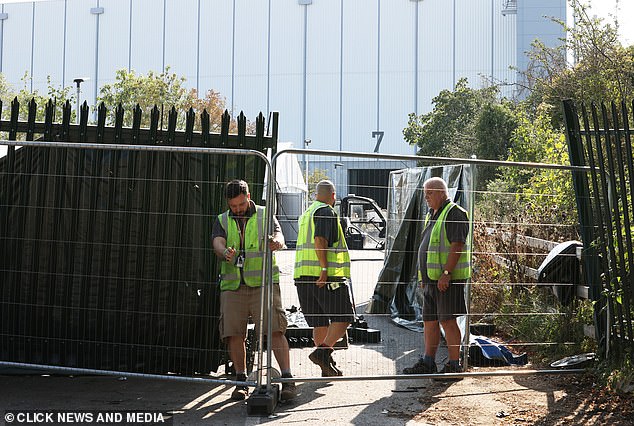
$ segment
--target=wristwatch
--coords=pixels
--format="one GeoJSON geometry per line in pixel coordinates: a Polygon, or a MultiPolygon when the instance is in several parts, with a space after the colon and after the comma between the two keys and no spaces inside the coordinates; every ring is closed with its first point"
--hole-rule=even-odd
{"type": "Polygon", "coordinates": [[[451,272],[445,269],[444,271],[443,269],[443,275],[445,275],[450,276],[451,274],[451,272]]]}

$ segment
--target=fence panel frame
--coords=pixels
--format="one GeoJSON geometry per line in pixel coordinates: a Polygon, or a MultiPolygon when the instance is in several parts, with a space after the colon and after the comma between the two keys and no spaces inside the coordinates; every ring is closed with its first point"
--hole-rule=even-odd
{"type": "MultiPolygon", "coordinates": [[[[266,248],[265,267],[262,271],[262,282],[268,284],[262,298],[261,307],[264,306],[266,296],[269,307],[272,303],[272,254],[268,247],[266,235],[270,235],[273,229],[273,220],[274,210],[269,206],[274,197],[274,189],[272,184],[274,177],[272,171],[271,164],[266,155],[259,151],[250,149],[243,149],[195,147],[113,144],[38,141],[0,141],[0,145],[6,145],[12,147],[34,147],[64,149],[92,149],[100,151],[144,151],[174,153],[187,153],[212,155],[219,154],[257,157],[264,161],[268,172],[268,183],[269,193],[267,197],[265,218],[269,231],[261,237],[261,245],[266,248]]],[[[11,367],[59,371],[71,374],[76,373],[107,375],[115,375],[129,377],[156,377],[189,381],[204,381],[212,383],[231,384],[244,384],[246,383],[220,379],[190,378],[179,376],[174,376],[126,372],[106,370],[53,366],[38,364],[0,361],[0,365],[11,367]]],[[[262,387],[262,369],[258,369],[256,387],[262,387]]],[[[260,326],[259,351],[262,360],[262,336],[263,330],[260,326]]],[[[267,391],[272,386],[270,374],[268,375],[265,387],[267,391]]],[[[267,348],[269,363],[271,358],[271,339],[269,339],[267,348]]],[[[271,321],[269,321],[269,336],[271,331],[271,321]]],[[[261,325],[264,318],[259,318],[261,325]]]]}
{"type": "MultiPolygon", "coordinates": [[[[311,149],[290,148],[278,151],[272,158],[272,166],[275,171],[278,158],[284,154],[320,155],[341,158],[345,157],[388,160],[413,160],[421,164],[463,164],[473,166],[500,166],[538,169],[542,168],[554,170],[588,173],[589,167],[585,166],[526,162],[515,162],[469,158],[434,157],[430,156],[390,154],[346,151],[321,150],[311,149]]],[[[277,382],[308,381],[312,382],[331,381],[374,380],[426,378],[461,377],[485,375],[515,375],[511,370],[506,372],[469,373],[449,374],[422,374],[375,376],[357,376],[320,378],[316,377],[306,377],[290,379],[279,378],[273,381],[277,382]]],[[[464,336],[462,345],[469,346],[469,314],[466,314],[466,332],[464,336]]],[[[562,374],[562,370],[531,370],[531,374],[562,374]]],[[[463,351],[463,361],[465,368],[468,364],[468,351],[463,351]]],[[[569,369],[564,373],[579,373],[585,371],[581,369],[569,369]]],[[[470,296],[464,302],[469,303],[470,296]]],[[[474,223],[471,219],[471,229],[474,223]]],[[[470,214],[473,218],[473,210],[470,214]]]]}

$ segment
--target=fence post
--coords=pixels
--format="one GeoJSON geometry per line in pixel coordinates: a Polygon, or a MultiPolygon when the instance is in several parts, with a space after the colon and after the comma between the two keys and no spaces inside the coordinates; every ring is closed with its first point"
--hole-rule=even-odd
{"type": "Polygon", "coordinates": [[[70,140],[70,120],[72,112],[70,103],[67,99],[62,108],[62,115],[61,132],[60,136],[61,140],[70,140]]]}
{"type": "MultiPolygon", "coordinates": [[[[238,140],[238,148],[243,149],[246,147],[246,118],[242,110],[237,118],[238,140]]],[[[242,179],[246,179],[246,157],[241,157],[237,159],[237,165],[238,165],[236,174],[237,174],[236,178],[242,179]]],[[[262,190],[255,186],[257,185],[252,185],[253,189],[250,190],[253,192],[253,196],[255,200],[262,200],[262,190]]]]}
{"type": "Polygon", "coordinates": [[[87,138],[87,131],[88,119],[89,109],[88,105],[86,101],[84,101],[80,109],[80,136],[79,138],[80,142],[86,142],[87,138]]]}
{"type": "Polygon", "coordinates": [[[123,143],[123,127],[124,111],[120,102],[115,109],[115,115],[114,136],[114,140],[115,144],[123,143]]]}
{"type": "MultiPolygon", "coordinates": [[[[598,342],[604,341],[607,333],[605,307],[606,301],[602,294],[601,268],[595,243],[596,237],[594,230],[595,224],[593,218],[592,199],[589,190],[587,175],[578,171],[572,171],[572,179],[575,192],[580,226],[580,230],[584,246],[583,260],[585,275],[585,280],[589,286],[589,297],[594,303],[594,320],[596,337],[598,342]]],[[[583,150],[578,115],[574,104],[570,99],[563,102],[566,135],[571,166],[586,166],[583,150]]],[[[593,157],[589,157],[590,164],[594,165],[593,157]]],[[[595,186],[595,196],[599,197],[598,190],[595,186]]],[[[583,114],[586,119],[587,125],[587,114],[583,114]]],[[[590,145],[587,150],[591,152],[590,145]]]]}
{"type": "Polygon", "coordinates": [[[34,132],[36,117],[37,109],[37,105],[33,97],[28,103],[28,117],[27,124],[26,141],[30,141],[34,140],[34,132]]]}

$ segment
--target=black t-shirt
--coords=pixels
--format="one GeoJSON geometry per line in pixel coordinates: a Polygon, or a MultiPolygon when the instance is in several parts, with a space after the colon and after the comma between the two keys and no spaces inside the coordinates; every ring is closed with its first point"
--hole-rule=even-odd
{"type": "MultiPolygon", "coordinates": [[[[445,220],[445,230],[447,238],[450,242],[460,242],[465,243],[469,230],[469,223],[467,215],[461,209],[454,207],[449,210],[445,220]]],[[[434,211],[430,220],[422,235],[422,240],[419,248],[418,259],[419,267],[422,277],[423,283],[434,283],[429,278],[427,274],[427,254],[431,233],[437,219],[449,201],[448,199],[437,211],[434,211]]],[[[460,280],[452,280],[457,282],[460,280]]]]}
{"type": "Polygon", "coordinates": [[[315,211],[313,218],[314,218],[315,230],[315,237],[321,237],[326,239],[328,243],[328,247],[332,247],[338,240],[338,217],[332,208],[328,207],[321,207],[315,211]]]}

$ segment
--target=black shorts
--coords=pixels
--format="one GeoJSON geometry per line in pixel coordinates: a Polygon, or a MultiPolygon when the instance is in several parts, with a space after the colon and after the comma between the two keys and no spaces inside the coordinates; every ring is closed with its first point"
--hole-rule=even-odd
{"type": "Polygon", "coordinates": [[[423,321],[442,321],[458,317],[466,314],[466,309],[464,293],[465,287],[465,282],[451,282],[446,292],[439,292],[436,282],[429,283],[424,286],[422,294],[422,313],[423,321]]]}
{"type": "Polygon", "coordinates": [[[318,277],[300,277],[295,282],[296,287],[302,311],[307,323],[312,327],[320,327],[327,326],[333,322],[343,322],[352,323],[354,320],[354,313],[347,285],[342,282],[336,290],[330,290],[327,285],[320,288],[315,284],[318,277]]]}

